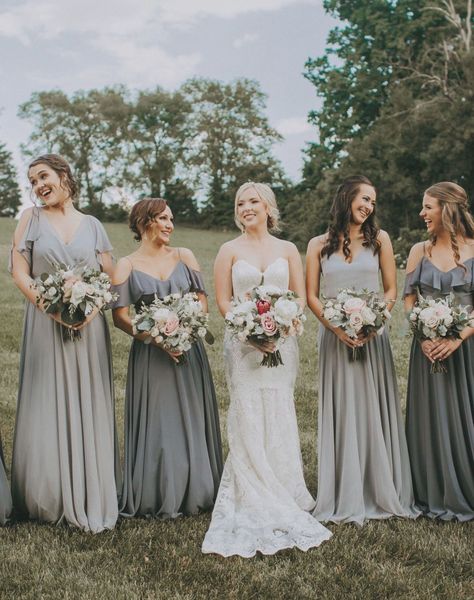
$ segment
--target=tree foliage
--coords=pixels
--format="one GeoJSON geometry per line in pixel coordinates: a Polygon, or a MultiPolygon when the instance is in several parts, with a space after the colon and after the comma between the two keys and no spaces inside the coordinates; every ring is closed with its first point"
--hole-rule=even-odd
{"type": "Polygon", "coordinates": [[[11,154],[3,143],[0,143],[0,216],[7,217],[14,217],[16,214],[21,204],[21,192],[18,183],[16,170],[14,166],[11,154]]]}

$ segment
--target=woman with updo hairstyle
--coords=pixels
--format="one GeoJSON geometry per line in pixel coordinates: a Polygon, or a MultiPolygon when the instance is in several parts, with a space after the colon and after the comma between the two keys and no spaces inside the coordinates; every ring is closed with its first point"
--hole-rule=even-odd
{"type": "Polygon", "coordinates": [[[387,328],[380,334],[354,339],[324,318],[321,296],[334,299],[342,288],[379,292],[379,274],[382,280],[384,298],[392,310],[396,297],[396,269],[392,247],[388,234],[379,228],[375,220],[376,191],[370,180],[363,176],[348,177],[337,189],[331,209],[331,219],[328,232],[310,240],[307,252],[306,287],[309,306],[319,321],[318,495],[314,514],[319,520],[339,523],[354,522],[361,525],[368,519],[382,519],[394,516],[416,517],[412,487],[408,452],[399,400],[394,366],[387,328]],[[358,360],[351,360],[351,349],[362,348],[364,356],[358,360]]]}
{"type": "MultiPolygon", "coordinates": [[[[426,516],[446,520],[455,519],[465,521],[474,519],[474,327],[466,327],[458,336],[421,341],[414,339],[411,348],[407,400],[407,436],[412,468],[416,503],[426,516]],[[448,372],[430,374],[431,363],[437,360],[443,360],[448,372]]],[[[414,244],[409,255],[404,293],[406,313],[411,311],[417,300],[417,296],[437,298],[453,294],[457,304],[474,308],[474,220],[469,210],[467,194],[462,187],[452,182],[440,182],[428,188],[424,194],[420,215],[426,225],[430,240],[414,244]]]]}
{"type": "Polygon", "coordinates": [[[207,299],[203,280],[199,266],[191,250],[170,246],[170,238],[174,229],[172,212],[164,199],[149,198],[138,201],[131,210],[129,225],[139,245],[135,252],[119,260],[114,273],[115,290],[119,297],[114,304],[113,317],[115,325],[133,338],[130,351],[126,385],[124,475],[120,512],[125,517],[140,516],[167,518],[195,514],[212,508],[222,472],[222,455],[218,411],[212,376],[203,343],[198,340],[186,354],[186,361],[177,366],[179,353],[169,351],[154,341],[148,333],[133,334],[130,307],[137,311],[144,304],[149,304],[157,297],[162,298],[170,294],[195,292],[206,311],[207,299]]]}
{"type": "MultiPolygon", "coordinates": [[[[283,364],[270,368],[261,365],[263,354],[275,351],[274,343],[242,343],[226,331],[224,343],[224,357],[230,402],[227,423],[229,450],[210,526],[202,546],[203,552],[226,556],[237,555],[248,558],[259,552],[266,555],[288,548],[308,549],[319,545],[332,534],[310,514],[315,502],[305,486],[293,394],[299,359],[297,340],[292,336],[279,346],[283,364]]],[[[217,305],[223,317],[232,307],[232,298],[245,300],[248,290],[261,285],[295,292],[302,307],[305,303],[303,268],[300,256],[294,244],[274,237],[270,232],[278,230],[278,210],[274,193],[267,184],[247,182],[237,190],[234,209],[235,222],[243,234],[221,246],[214,267],[217,305]]]]}
{"type": "Polygon", "coordinates": [[[62,321],[59,314],[45,313],[32,282],[43,273],[53,273],[58,262],[72,267],[79,265],[112,273],[112,247],[101,223],[92,216],[85,215],[73,205],[78,193],[78,185],[67,162],[56,154],[46,154],[29,163],[28,176],[32,190],[41,205],[23,211],[14,235],[11,257],[11,270],[16,284],[27,300],[21,351],[17,413],[13,449],[12,490],[15,509],[19,516],[55,523],[63,521],[86,531],[96,532],[114,527],[118,515],[117,486],[120,476],[115,430],[112,362],[108,327],[104,315],[95,310],[78,326],[72,328],[81,331],[80,339],[64,340],[63,329],[71,326],[62,321]]]}

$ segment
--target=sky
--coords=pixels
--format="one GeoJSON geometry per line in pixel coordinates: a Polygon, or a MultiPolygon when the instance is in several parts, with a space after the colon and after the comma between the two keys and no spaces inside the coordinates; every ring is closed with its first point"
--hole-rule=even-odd
{"type": "Polygon", "coordinates": [[[29,122],[17,118],[18,107],[36,91],[60,89],[67,93],[122,83],[135,90],[160,86],[171,91],[192,76],[230,81],[238,77],[256,79],[267,96],[267,115],[271,123],[285,138],[274,150],[288,175],[295,181],[299,179],[303,162],[302,151],[306,143],[316,139],[316,129],[307,122],[308,111],[320,105],[315,89],[302,75],[307,58],[323,55],[328,31],[337,24],[323,9],[321,0],[0,0],[0,109],[0,138],[13,154],[22,187],[26,189],[25,164],[18,147],[27,141],[30,130],[29,122]]]}

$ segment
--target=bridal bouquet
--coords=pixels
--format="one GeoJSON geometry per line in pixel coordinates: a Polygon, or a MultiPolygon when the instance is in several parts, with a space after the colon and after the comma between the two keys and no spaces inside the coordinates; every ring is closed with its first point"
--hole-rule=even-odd
{"type": "MultiPolygon", "coordinates": [[[[449,296],[435,299],[418,295],[418,299],[408,317],[411,330],[416,338],[420,340],[433,339],[447,337],[453,337],[458,338],[461,331],[467,326],[474,326],[474,319],[470,307],[456,304],[454,295],[450,294],[449,296]]],[[[431,373],[447,373],[447,368],[442,360],[436,360],[431,366],[431,373]]]]}
{"type": "MultiPolygon", "coordinates": [[[[335,299],[325,299],[323,303],[323,317],[335,327],[340,327],[351,338],[365,337],[374,332],[381,334],[387,320],[391,318],[391,314],[387,307],[387,302],[379,297],[377,293],[365,290],[357,291],[350,289],[341,289],[335,299]]],[[[358,348],[349,349],[350,360],[357,360],[365,357],[365,346],[358,348]]]]}
{"type": "MultiPolygon", "coordinates": [[[[252,341],[257,343],[269,341],[273,342],[303,333],[303,324],[305,317],[300,306],[296,301],[296,294],[289,290],[283,291],[276,287],[261,285],[253,288],[246,294],[243,300],[234,299],[232,308],[225,316],[226,325],[236,338],[242,342],[252,341]]],[[[273,353],[265,353],[261,365],[269,367],[274,367],[283,364],[280,352],[277,348],[273,353]]]]}
{"type": "MultiPolygon", "coordinates": [[[[90,267],[78,265],[71,267],[62,263],[54,263],[55,270],[51,273],[42,273],[31,285],[38,291],[37,304],[42,303],[46,313],[52,314],[59,313],[61,319],[65,324],[73,326],[81,324],[85,319],[96,308],[102,310],[117,297],[110,290],[111,284],[109,276],[105,273],[96,270],[90,267]]],[[[81,332],[63,326],[63,339],[75,341],[81,337],[81,332]]]]}
{"type": "MultiPolygon", "coordinates": [[[[196,293],[189,292],[183,295],[177,293],[169,295],[161,299],[156,296],[152,303],[148,305],[144,304],[132,319],[133,334],[147,332],[151,337],[144,343],[150,343],[152,339],[166,349],[175,352],[185,352],[189,350],[194,342],[204,337],[208,343],[213,343],[213,338],[208,329],[208,314],[204,311],[196,293]]],[[[185,362],[185,355],[178,356],[178,364],[185,362]]]]}

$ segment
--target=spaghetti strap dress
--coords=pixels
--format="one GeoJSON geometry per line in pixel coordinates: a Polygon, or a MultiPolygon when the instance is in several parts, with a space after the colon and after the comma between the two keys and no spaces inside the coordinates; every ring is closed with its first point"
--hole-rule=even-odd
{"type": "MultiPolygon", "coordinates": [[[[115,431],[112,359],[109,332],[105,317],[100,313],[81,332],[81,338],[76,341],[63,340],[62,326],[27,301],[26,305],[20,362],[19,385],[12,465],[12,493],[15,510],[24,517],[55,523],[64,521],[85,531],[97,532],[114,527],[118,516],[117,481],[120,477],[115,431]]],[[[72,240],[66,244],[58,235],[41,208],[35,208],[24,234],[16,249],[29,263],[32,278],[54,270],[54,263],[60,262],[72,266],[78,264],[100,269],[100,254],[113,250],[100,222],[92,216],[84,215],[72,240]]]]}
{"type": "MultiPolygon", "coordinates": [[[[348,349],[331,330],[319,326],[319,406],[318,429],[318,488],[317,503],[314,514],[319,520],[338,523],[353,522],[362,525],[367,519],[381,519],[395,516],[415,518],[419,513],[415,510],[408,451],[399,399],[394,365],[387,328],[367,343],[365,360],[350,361],[348,349]]],[[[325,297],[335,298],[341,288],[366,289],[373,292],[379,292],[379,258],[369,248],[365,248],[349,263],[335,253],[321,261],[325,297]]]]}
{"type": "MultiPolygon", "coordinates": [[[[223,465],[217,402],[210,367],[203,343],[198,340],[186,354],[186,362],[177,366],[165,351],[156,346],[134,339],[130,350],[126,385],[124,478],[120,512],[124,517],[145,516],[161,518],[173,518],[179,515],[189,515],[212,509],[221,477],[223,465]]],[[[114,308],[134,305],[137,311],[143,303],[151,303],[157,295],[160,299],[171,293],[206,292],[201,274],[179,261],[168,279],[160,280],[144,272],[133,269],[126,281],[114,287],[120,298],[113,304],[114,308]]]]}
{"type": "MultiPolygon", "coordinates": [[[[430,361],[425,356],[418,341],[413,340],[410,355],[407,397],[407,438],[411,460],[416,503],[426,516],[446,520],[456,519],[466,521],[474,519],[474,335],[461,342],[461,346],[444,361],[447,369],[447,373],[430,374],[430,361]]],[[[419,291],[423,296],[444,297],[452,293],[459,305],[474,306],[474,257],[464,263],[465,270],[459,266],[446,272],[439,270],[425,254],[414,271],[407,275],[404,294],[409,295],[419,291]]]]}

